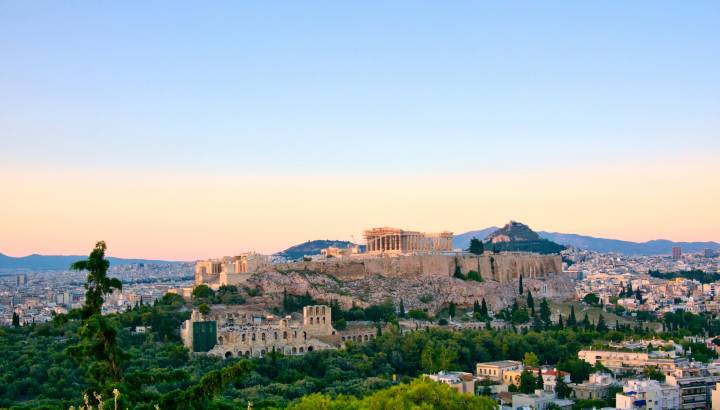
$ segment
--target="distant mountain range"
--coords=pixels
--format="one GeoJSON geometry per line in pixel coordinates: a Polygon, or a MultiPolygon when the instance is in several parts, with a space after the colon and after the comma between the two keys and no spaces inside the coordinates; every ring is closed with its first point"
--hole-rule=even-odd
{"type": "MultiPolygon", "coordinates": [[[[276,253],[275,255],[284,257],[288,259],[298,259],[304,257],[302,256],[318,255],[322,249],[329,247],[345,248],[354,244],[352,242],[340,240],[314,240],[305,242],[288,248],[283,251],[276,253]]],[[[364,249],[364,246],[360,247],[364,249]]]]}
{"type": "MultiPolygon", "coordinates": [[[[714,242],[676,242],[662,239],[643,242],[635,242],[612,239],[599,238],[581,235],[539,231],[539,236],[565,246],[601,252],[611,252],[629,255],[658,255],[671,254],[672,248],[676,246],[681,247],[684,253],[702,252],[705,248],[720,251],[720,243],[714,242]]],[[[454,248],[467,249],[473,237],[483,240],[500,228],[494,227],[467,232],[455,236],[453,243],[454,248]]]]}
{"type": "MultiPolygon", "coordinates": [[[[87,255],[82,256],[76,255],[44,255],[34,254],[22,257],[12,257],[0,253],[0,269],[19,269],[42,270],[67,270],[72,263],[79,260],[87,259],[87,255]]],[[[107,257],[112,265],[122,265],[143,263],[146,264],[166,264],[179,263],[174,261],[151,260],[143,259],[130,259],[111,257],[107,257]]]]}

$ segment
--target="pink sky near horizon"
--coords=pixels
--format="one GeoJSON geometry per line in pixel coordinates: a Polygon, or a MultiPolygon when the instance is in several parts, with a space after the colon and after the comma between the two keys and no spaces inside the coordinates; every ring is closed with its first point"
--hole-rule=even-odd
{"type": "Polygon", "coordinates": [[[275,175],[253,176],[228,174],[139,171],[36,170],[1,167],[4,197],[0,204],[0,252],[16,257],[31,254],[86,254],[97,240],[106,240],[110,256],[176,260],[190,260],[234,254],[252,250],[269,253],[312,239],[361,240],[362,229],[377,226],[393,226],[427,232],[449,230],[459,233],[504,224],[512,219],[528,224],[532,229],[635,241],[658,239],[681,241],[720,241],[719,191],[708,182],[717,179],[718,167],[710,158],[668,167],[661,163],[628,164],[611,167],[574,167],[573,172],[555,169],[486,172],[481,182],[469,175],[406,174],[389,177],[374,175],[275,175]]]}

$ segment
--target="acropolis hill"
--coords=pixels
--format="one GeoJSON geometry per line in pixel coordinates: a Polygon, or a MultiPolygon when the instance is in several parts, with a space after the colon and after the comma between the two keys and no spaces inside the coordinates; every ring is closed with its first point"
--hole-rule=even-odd
{"type": "Polygon", "coordinates": [[[299,260],[271,264],[268,257],[248,252],[237,256],[198,262],[196,266],[196,284],[206,284],[216,288],[223,284],[256,287],[264,294],[253,302],[269,306],[277,303],[277,298],[285,292],[298,295],[308,293],[317,300],[336,300],[348,307],[354,304],[360,306],[381,302],[388,298],[405,300],[407,306],[437,311],[450,302],[460,305],[470,305],[483,297],[494,308],[501,308],[514,299],[518,281],[522,277],[526,287],[539,296],[562,299],[572,296],[572,282],[562,272],[562,260],[559,254],[541,254],[526,252],[485,252],[479,255],[452,248],[453,233],[449,232],[427,233],[384,227],[366,230],[364,252],[357,244],[346,248],[330,247],[323,249],[320,255],[307,256],[299,260]],[[477,272],[482,281],[464,281],[455,277],[458,272],[466,276],[472,271],[477,272]],[[429,298],[422,295],[434,295],[429,298]]]}

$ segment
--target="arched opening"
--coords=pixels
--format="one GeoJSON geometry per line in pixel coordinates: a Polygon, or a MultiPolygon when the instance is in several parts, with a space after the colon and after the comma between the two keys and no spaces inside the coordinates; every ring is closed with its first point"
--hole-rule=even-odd
{"type": "Polygon", "coordinates": [[[292,349],[292,354],[296,354],[297,352],[297,350],[294,346],[292,349]]]}
{"type": "Polygon", "coordinates": [[[266,340],[266,335],[267,334],[263,333],[261,335],[261,340],[264,341],[266,340]]]}
{"type": "Polygon", "coordinates": [[[232,356],[232,352],[228,351],[225,354],[225,358],[228,359],[226,358],[231,358],[232,356]]]}
{"type": "Polygon", "coordinates": [[[307,335],[305,331],[303,331],[303,339],[305,340],[307,339],[307,335]]]}
{"type": "Polygon", "coordinates": [[[311,317],[310,319],[310,323],[311,325],[314,324],[314,322],[313,324],[314,318],[311,317]]]}
{"type": "Polygon", "coordinates": [[[322,323],[325,324],[326,322],[326,320],[324,316],[322,318],[322,323]]]}
{"type": "Polygon", "coordinates": [[[250,355],[250,351],[248,350],[246,351],[245,351],[244,355],[245,357],[249,357],[250,355]]]}
{"type": "Polygon", "coordinates": [[[314,346],[309,346],[307,349],[308,352],[312,352],[314,348],[312,347],[314,346]]]}
{"type": "Polygon", "coordinates": [[[264,356],[266,354],[266,350],[264,349],[262,349],[261,352],[261,356],[264,356]]]}
{"type": "Polygon", "coordinates": [[[246,341],[246,335],[243,333],[241,336],[241,341],[244,342],[246,341]]]}
{"type": "Polygon", "coordinates": [[[287,339],[287,331],[284,331],[283,334],[283,339],[287,339]]]}
{"type": "Polygon", "coordinates": [[[223,337],[221,336],[219,337],[218,338],[218,342],[219,344],[223,344],[223,337]]]}
{"type": "Polygon", "coordinates": [[[302,347],[299,348],[299,353],[304,353],[304,348],[302,347]]]}
{"type": "Polygon", "coordinates": [[[368,341],[368,335],[365,335],[364,337],[364,341],[368,341]]]}
{"type": "Polygon", "coordinates": [[[274,340],[278,340],[278,334],[276,330],[274,333],[274,340]]]}
{"type": "Polygon", "coordinates": [[[256,334],[254,333],[252,333],[252,337],[251,340],[254,341],[256,340],[256,334]]]}

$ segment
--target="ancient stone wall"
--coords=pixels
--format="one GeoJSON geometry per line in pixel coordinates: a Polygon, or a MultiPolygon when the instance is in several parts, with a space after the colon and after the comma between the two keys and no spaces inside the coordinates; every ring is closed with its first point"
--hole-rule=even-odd
{"type": "Polygon", "coordinates": [[[388,257],[362,258],[335,258],[325,261],[318,261],[296,262],[276,265],[276,269],[289,271],[293,270],[321,272],[338,278],[342,280],[355,280],[377,275],[388,277],[452,276],[456,266],[460,266],[462,273],[466,274],[472,270],[477,271],[483,279],[506,283],[515,280],[521,275],[525,278],[541,278],[562,272],[562,261],[560,255],[542,255],[526,253],[507,253],[489,254],[481,256],[416,255],[388,257]]]}

